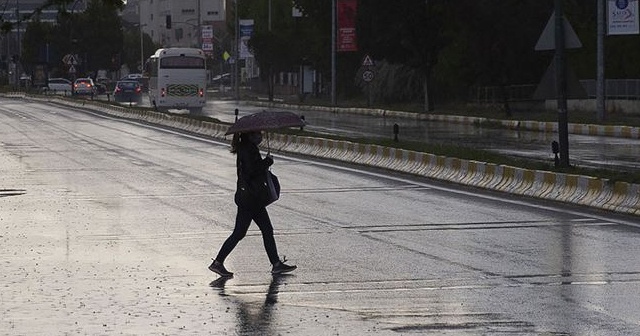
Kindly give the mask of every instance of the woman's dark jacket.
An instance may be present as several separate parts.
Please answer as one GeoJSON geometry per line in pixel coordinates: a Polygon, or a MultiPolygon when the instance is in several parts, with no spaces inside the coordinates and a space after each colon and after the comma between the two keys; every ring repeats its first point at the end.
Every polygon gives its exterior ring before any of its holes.
{"type": "Polygon", "coordinates": [[[247,141],[238,143],[237,152],[237,159],[236,163],[237,167],[237,187],[234,199],[236,204],[243,207],[254,206],[263,206],[258,198],[256,194],[255,190],[261,186],[266,185],[266,170],[273,164],[273,160],[268,156],[262,159],[258,146],[247,141]]]}

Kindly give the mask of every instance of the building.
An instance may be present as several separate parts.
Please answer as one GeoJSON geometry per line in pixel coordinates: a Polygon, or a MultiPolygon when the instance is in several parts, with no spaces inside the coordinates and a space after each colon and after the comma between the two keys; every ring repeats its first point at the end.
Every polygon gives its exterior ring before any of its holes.
{"type": "MultiPolygon", "coordinates": [[[[3,36],[0,42],[0,57],[4,60],[9,59],[14,55],[21,55],[21,36],[25,33],[28,22],[36,18],[43,22],[48,22],[53,24],[57,23],[58,8],[54,6],[48,7],[41,11],[37,16],[34,14],[36,10],[45,4],[48,0],[9,0],[4,2],[0,9],[0,16],[3,22],[8,22],[12,24],[12,28],[10,32],[3,36]]],[[[76,0],[67,6],[67,12],[83,12],[86,8],[89,0],[76,0]]]]}
{"type": "MultiPolygon", "coordinates": [[[[37,14],[36,10],[42,7],[49,0],[6,0],[0,7],[0,17],[2,22],[7,22],[12,25],[11,30],[6,34],[0,35],[0,78],[4,79],[6,74],[10,83],[16,83],[18,77],[22,72],[22,65],[17,61],[22,53],[22,41],[28,22],[38,19],[42,22],[57,23],[58,7],[52,5],[43,9],[37,14]]],[[[66,10],[71,13],[83,12],[87,7],[89,0],[76,0],[67,5],[66,10]]]]}
{"type": "Polygon", "coordinates": [[[226,0],[137,0],[137,6],[140,24],[143,32],[149,35],[154,42],[165,47],[194,47],[201,48],[206,51],[210,51],[211,43],[215,43],[215,36],[220,36],[226,32],[226,0]],[[214,32],[213,42],[209,36],[211,30],[207,29],[210,25],[214,32]],[[203,32],[206,37],[203,39],[203,32]],[[205,27],[204,31],[201,27],[205,27]]]}

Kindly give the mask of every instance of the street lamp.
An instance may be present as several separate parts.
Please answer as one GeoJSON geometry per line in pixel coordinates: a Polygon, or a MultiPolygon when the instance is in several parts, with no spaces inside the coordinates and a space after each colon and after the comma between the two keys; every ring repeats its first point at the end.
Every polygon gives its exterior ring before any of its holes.
{"type": "Polygon", "coordinates": [[[142,73],[144,70],[144,43],[143,39],[144,33],[142,28],[143,26],[147,26],[147,24],[138,23],[138,27],[139,25],[140,39],[140,72],[142,73]]]}

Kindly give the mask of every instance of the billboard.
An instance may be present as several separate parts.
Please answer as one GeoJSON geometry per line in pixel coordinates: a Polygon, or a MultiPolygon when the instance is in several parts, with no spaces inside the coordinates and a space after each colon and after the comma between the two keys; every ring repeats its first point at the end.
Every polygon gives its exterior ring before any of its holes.
{"type": "Polygon", "coordinates": [[[356,25],[357,7],[357,0],[337,0],[337,21],[338,25],[337,30],[337,52],[348,52],[357,51],[356,25]]]}
{"type": "Polygon", "coordinates": [[[608,12],[607,29],[608,35],[628,35],[640,33],[638,17],[638,0],[608,0],[607,3],[608,12]]]}
{"type": "Polygon", "coordinates": [[[246,59],[254,56],[249,49],[248,44],[254,29],[254,20],[251,19],[239,20],[239,59],[246,59]]]}

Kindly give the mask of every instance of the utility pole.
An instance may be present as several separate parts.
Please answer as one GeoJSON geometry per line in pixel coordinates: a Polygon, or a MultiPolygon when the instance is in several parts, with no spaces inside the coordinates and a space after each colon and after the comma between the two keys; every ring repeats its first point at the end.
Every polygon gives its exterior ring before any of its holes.
{"type": "Polygon", "coordinates": [[[198,36],[197,41],[199,50],[200,49],[202,49],[202,38],[201,19],[201,0],[197,0],[197,32],[198,36]]]}
{"type": "Polygon", "coordinates": [[[332,106],[337,106],[336,91],[336,0],[332,0],[331,8],[332,16],[331,41],[331,102],[332,106]]]}
{"type": "MultiPolygon", "coordinates": [[[[273,66],[273,62],[271,61],[269,62],[268,75],[268,82],[269,80],[268,87],[268,98],[270,102],[272,102],[274,98],[274,85],[273,66]]],[[[270,34],[272,30],[272,1],[270,0],[268,2],[268,30],[270,34]]]]}
{"type": "Polygon", "coordinates": [[[597,73],[596,94],[597,116],[597,121],[602,121],[605,119],[606,107],[605,103],[606,97],[606,83],[604,61],[604,40],[605,30],[606,2],[603,0],[597,0],[597,73]]]}
{"type": "Polygon", "coordinates": [[[239,99],[238,67],[239,57],[239,26],[238,3],[239,0],[235,0],[235,54],[235,58],[233,66],[234,76],[234,82],[235,100],[238,101],[239,99]]]}
{"type": "Polygon", "coordinates": [[[569,167],[568,132],[567,97],[567,93],[565,45],[564,19],[563,0],[555,0],[555,47],[556,77],[557,109],[558,107],[558,127],[559,141],[560,167],[569,167]]]}

